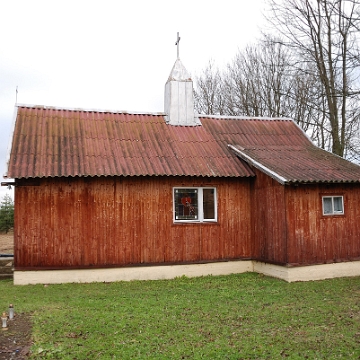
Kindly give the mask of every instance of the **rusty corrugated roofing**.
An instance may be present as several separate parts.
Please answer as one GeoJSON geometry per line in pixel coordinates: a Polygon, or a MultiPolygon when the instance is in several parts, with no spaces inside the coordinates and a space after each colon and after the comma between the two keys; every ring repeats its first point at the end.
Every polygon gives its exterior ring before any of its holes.
{"type": "Polygon", "coordinates": [[[226,143],[241,158],[248,163],[258,168],[281,183],[303,183],[324,182],[328,183],[335,182],[360,182],[360,167],[340,157],[314,146],[300,128],[292,120],[260,119],[247,119],[218,118],[213,117],[209,118],[201,118],[202,123],[219,143],[226,143]]]}
{"type": "Polygon", "coordinates": [[[58,109],[38,106],[32,107],[18,106],[17,114],[7,176],[13,178],[58,177],[66,176],[112,176],[117,175],[130,176],[153,175],[160,176],[165,175],[225,177],[246,177],[254,175],[250,168],[219,142],[203,126],[188,127],[172,126],[165,123],[164,115],[136,114],[94,111],[58,109]]]}
{"type": "Polygon", "coordinates": [[[248,177],[255,175],[247,163],[259,168],[282,183],[301,182],[360,182],[360,167],[314,146],[301,130],[293,121],[268,119],[199,117],[203,126],[188,127],[167,125],[163,114],[135,114],[114,112],[60,109],[38,106],[18,106],[17,114],[7,176],[13,178],[58,177],[65,176],[143,176],[147,175],[162,176],[248,177]]]}
{"type": "Polygon", "coordinates": [[[299,146],[282,146],[280,145],[269,148],[260,146],[256,147],[244,148],[240,146],[232,146],[239,157],[266,173],[281,183],[303,183],[324,182],[328,183],[337,182],[359,182],[360,178],[359,170],[359,166],[347,161],[340,157],[336,156],[314,146],[303,147],[299,146]]]}
{"type": "Polygon", "coordinates": [[[300,128],[292,120],[270,120],[248,119],[244,121],[233,119],[220,120],[216,123],[201,118],[203,126],[209,127],[210,131],[218,141],[227,142],[230,148],[241,158],[248,163],[256,167],[281,183],[296,183],[303,182],[307,183],[320,182],[360,182],[360,170],[359,166],[313,145],[300,128]]]}

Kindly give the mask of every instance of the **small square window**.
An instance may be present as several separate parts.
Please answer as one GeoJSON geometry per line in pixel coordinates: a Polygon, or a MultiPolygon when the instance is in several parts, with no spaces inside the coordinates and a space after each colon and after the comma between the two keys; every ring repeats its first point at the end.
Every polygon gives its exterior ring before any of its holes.
{"type": "Polygon", "coordinates": [[[216,188],[204,188],[200,187],[198,188],[174,188],[173,197],[174,195],[174,222],[195,221],[199,222],[210,221],[216,221],[217,214],[216,207],[216,188]]]}
{"type": "Polygon", "coordinates": [[[322,198],[323,208],[323,215],[340,215],[344,214],[343,196],[325,196],[322,198]]]}

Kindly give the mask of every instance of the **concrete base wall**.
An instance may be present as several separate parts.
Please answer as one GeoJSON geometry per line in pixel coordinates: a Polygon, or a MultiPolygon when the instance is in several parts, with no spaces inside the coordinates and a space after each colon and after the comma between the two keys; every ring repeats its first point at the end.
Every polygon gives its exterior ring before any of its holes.
{"type": "Polygon", "coordinates": [[[239,273],[249,272],[253,271],[253,266],[252,261],[236,261],[232,262],[227,262],[200,264],[186,265],[153,266],[145,267],[130,267],[106,269],[67,270],[28,271],[14,271],[14,285],[41,284],[78,283],[103,282],[128,281],[135,280],[152,280],[171,279],[182,276],[195,277],[210,275],[225,275],[239,273]]]}
{"type": "Polygon", "coordinates": [[[311,281],[328,279],[342,277],[360,276],[360,261],[355,261],[353,262],[348,262],[327,264],[297,267],[292,267],[290,268],[274,265],[258,262],[253,262],[254,272],[282,279],[288,282],[303,281],[311,281]]]}
{"type": "Polygon", "coordinates": [[[320,280],[339,277],[360,276],[360,261],[299,267],[295,267],[291,268],[258,262],[249,260],[250,261],[235,261],[203,264],[135,267],[104,269],[66,270],[15,271],[14,272],[14,285],[41,284],[78,283],[103,282],[128,281],[137,280],[150,280],[171,279],[182,276],[195,277],[210,275],[225,275],[242,273],[247,272],[255,272],[281,279],[288,282],[301,281],[309,281],[320,280]]]}

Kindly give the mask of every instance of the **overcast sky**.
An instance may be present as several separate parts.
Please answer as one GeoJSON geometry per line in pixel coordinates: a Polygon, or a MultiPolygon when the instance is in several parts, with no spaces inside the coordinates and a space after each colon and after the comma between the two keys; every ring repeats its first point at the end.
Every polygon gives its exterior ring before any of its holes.
{"type": "MultiPolygon", "coordinates": [[[[153,112],[163,112],[164,86],[176,59],[176,33],[180,32],[180,59],[193,78],[203,70],[212,59],[220,68],[234,58],[238,50],[258,39],[263,22],[264,0],[181,0],[177,1],[169,0],[63,0],[59,1],[15,0],[0,0],[0,166],[1,176],[5,173],[8,149],[11,138],[16,92],[18,86],[17,102],[21,104],[45,105],[62,107],[153,112]]],[[[13,194],[4,187],[0,187],[0,199],[7,193],[13,194]]]]}

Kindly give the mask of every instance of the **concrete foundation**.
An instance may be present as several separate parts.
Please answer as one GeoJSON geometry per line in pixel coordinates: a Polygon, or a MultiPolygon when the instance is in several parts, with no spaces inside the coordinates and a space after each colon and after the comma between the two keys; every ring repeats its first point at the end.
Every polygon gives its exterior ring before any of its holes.
{"type": "Polygon", "coordinates": [[[360,261],[355,261],[353,262],[348,262],[327,264],[307,266],[297,267],[285,267],[279,266],[258,262],[254,262],[253,265],[254,272],[282,279],[288,282],[303,281],[311,281],[328,279],[342,277],[360,276],[360,261]]]}
{"type": "Polygon", "coordinates": [[[237,274],[247,272],[255,272],[281,279],[288,282],[301,281],[309,281],[320,280],[339,277],[360,276],[360,261],[298,267],[291,268],[258,262],[249,260],[250,261],[234,261],[202,264],[135,267],[131,267],[104,269],[60,270],[22,271],[14,271],[14,285],[41,284],[78,283],[103,282],[128,281],[137,280],[152,280],[171,279],[182,276],[195,277],[210,275],[222,275],[237,274]]]}
{"type": "Polygon", "coordinates": [[[182,276],[195,277],[210,275],[226,275],[236,273],[252,272],[253,268],[252,261],[236,261],[232,262],[227,262],[200,264],[184,265],[154,266],[114,268],[108,269],[65,270],[29,271],[14,271],[14,285],[39,284],[79,283],[102,282],[127,281],[136,280],[152,280],[171,279],[182,276]]]}

